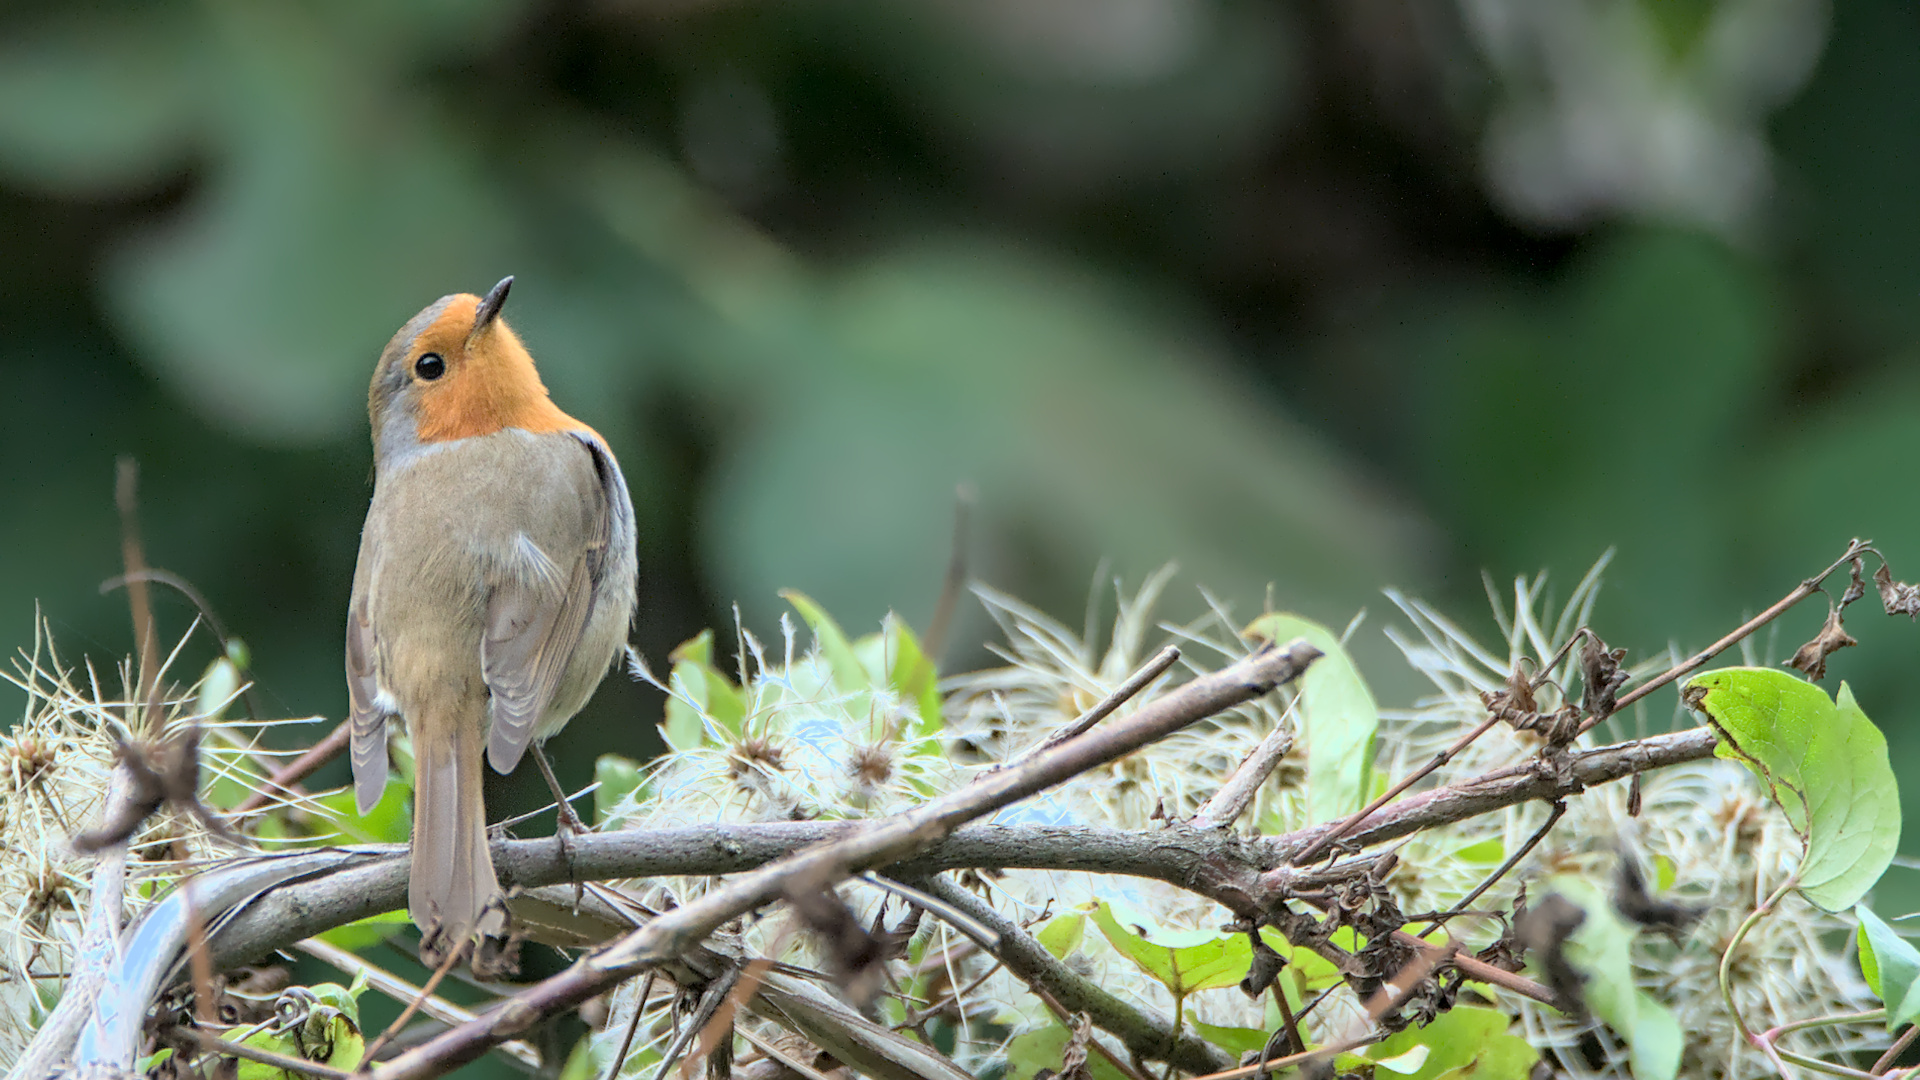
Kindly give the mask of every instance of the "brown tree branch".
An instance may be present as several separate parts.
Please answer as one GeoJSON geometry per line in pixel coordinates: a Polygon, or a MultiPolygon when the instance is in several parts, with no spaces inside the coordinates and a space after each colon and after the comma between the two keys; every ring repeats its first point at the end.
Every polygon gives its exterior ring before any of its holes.
{"type": "Polygon", "coordinates": [[[1095,1025],[1116,1037],[1138,1057],[1167,1061],[1188,1072],[1212,1072],[1232,1067],[1233,1061],[1222,1051],[1201,1039],[1175,1031],[1171,1019],[1153,1010],[1126,1003],[1057,959],[1033,937],[989,905],[948,880],[934,876],[916,884],[1000,934],[1000,943],[994,954],[1013,975],[1032,986],[1050,992],[1068,1013],[1087,1013],[1095,1025]]]}
{"type": "MultiPolygon", "coordinates": [[[[1243,838],[1218,830],[1136,832],[1096,827],[971,825],[888,868],[898,876],[924,876],[956,868],[1043,869],[1121,874],[1167,881],[1213,899],[1243,917],[1260,913],[1283,890],[1312,889],[1365,872],[1373,860],[1357,859],[1330,868],[1286,866],[1287,858],[1327,826],[1266,838],[1243,838]]],[[[844,838],[862,826],[860,822],[777,822],[627,830],[574,837],[570,857],[563,857],[546,838],[495,842],[492,855],[504,886],[525,888],[583,880],[662,876],[714,876],[747,872],[798,850],[844,838]]],[[[1565,782],[1512,768],[1416,794],[1385,812],[1353,841],[1375,844],[1533,799],[1556,799],[1639,771],[1710,757],[1715,743],[1710,729],[1697,728],[1573,754],[1565,782]]],[[[405,847],[340,852],[342,868],[275,888],[227,922],[213,939],[216,961],[224,967],[244,963],[338,925],[398,908],[404,903],[407,868],[405,847]]]]}
{"type": "Polygon", "coordinates": [[[491,1045],[521,1033],[544,1018],[565,1011],[639,973],[677,958],[727,921],[788,894],[824,889],[857,870],[897,862],[942,840],[960,826],[1120,757],[1204,718],[1260,696],[1301,674],[1321,653],[1302,639],[1282,648],[1266,647],[1219,671],[1193,679],[1102,730],[1091,731],[943,797],[892,817],[859,824],[845,839],[814,847],[728,880],[710,892],[664,914],[604,950],[577,961],[571,968],[516,995],[494,1014],[452,1030],[374,1070],[374,1080],[408,1080],[441,1075],[485,1052],[491,1045]]]}

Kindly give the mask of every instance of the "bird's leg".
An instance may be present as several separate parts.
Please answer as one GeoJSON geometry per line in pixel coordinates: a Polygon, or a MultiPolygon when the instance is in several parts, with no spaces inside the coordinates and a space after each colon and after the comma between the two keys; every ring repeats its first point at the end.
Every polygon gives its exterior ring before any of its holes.
{"type": "Polygon", "coordinates": [[[534,742],[529,748],[556,802],[559,829],[575,834],[582,834],[589,831],[571,806],[567,795],[559,783],[542,746],[534,742]]]}
{"type": "Polygon", "coordinates": [[[556,839],[560,845],[561,853],[575,886],[574,904],[577,908],[583,897],[584,888],[573,872],[574,858],[571,837],[589,831],[572,808],[566,794],[560,785],[541,744],[535,741],[529,748],[556,801],[557,807],[556,839]]]}

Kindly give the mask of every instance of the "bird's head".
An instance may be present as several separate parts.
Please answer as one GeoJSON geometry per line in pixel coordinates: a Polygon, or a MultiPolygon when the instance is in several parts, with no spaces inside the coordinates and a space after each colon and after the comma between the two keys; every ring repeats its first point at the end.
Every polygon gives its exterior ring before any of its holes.
{"type": "Polygon", "coordinates": [[[395,449],[490,434],[511,426],[541,433],[579,426],[551,402],[528,351],[500,314],[513,278],[502,279],[484,298],[464,293],[445,296],[413,317],[391,339],[382,354],[369,388],[369,412],[377,458],[395,449]]]}

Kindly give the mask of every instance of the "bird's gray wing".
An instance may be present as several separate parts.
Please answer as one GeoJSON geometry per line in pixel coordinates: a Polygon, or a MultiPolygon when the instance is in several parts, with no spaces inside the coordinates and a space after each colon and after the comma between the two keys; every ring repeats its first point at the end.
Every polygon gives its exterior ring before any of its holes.
{"type": "Polygon", "coordinates": [[[350,756],[355,785],[356,804],[362,816],[369,813],[381,798],[388,778],[388,754],[386,726],[390,713],[381,704],[377,679],[376,650],[368,609],[366,574],[369,560],[363,550],[348,615],[346,638],[346,672],[349,694],[350,756]]]}
{"type": "Polygon", "coordinates": [[[619,482],[601,445],[584,435],[567,443],[571,452],[584,451],[595,478],[582,534],[563,551],[544,552],[523,536],[525,562],[542,570],[514,575],[496,585],[487,601],[487,617],[481,645],[482,675],[491,695],[491,722],[487,757],[497,772],[511,772],[533,740],[542,717],[552,701],[593,612],[595,587],[606,561],[613,527],[609,485],[619,482]]]}

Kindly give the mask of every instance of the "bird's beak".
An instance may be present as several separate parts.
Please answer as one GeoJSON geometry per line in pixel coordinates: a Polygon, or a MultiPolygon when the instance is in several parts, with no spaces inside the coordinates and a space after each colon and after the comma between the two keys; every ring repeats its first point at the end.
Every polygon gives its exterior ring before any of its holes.
{"type": "Polygon", "coordinates": [[[486,332],[498,316],[514,280],[511,275],[499,281],[480,302],[477,308],[474,323],[466,339],[466,347],[471,348],[486,332]]]}

